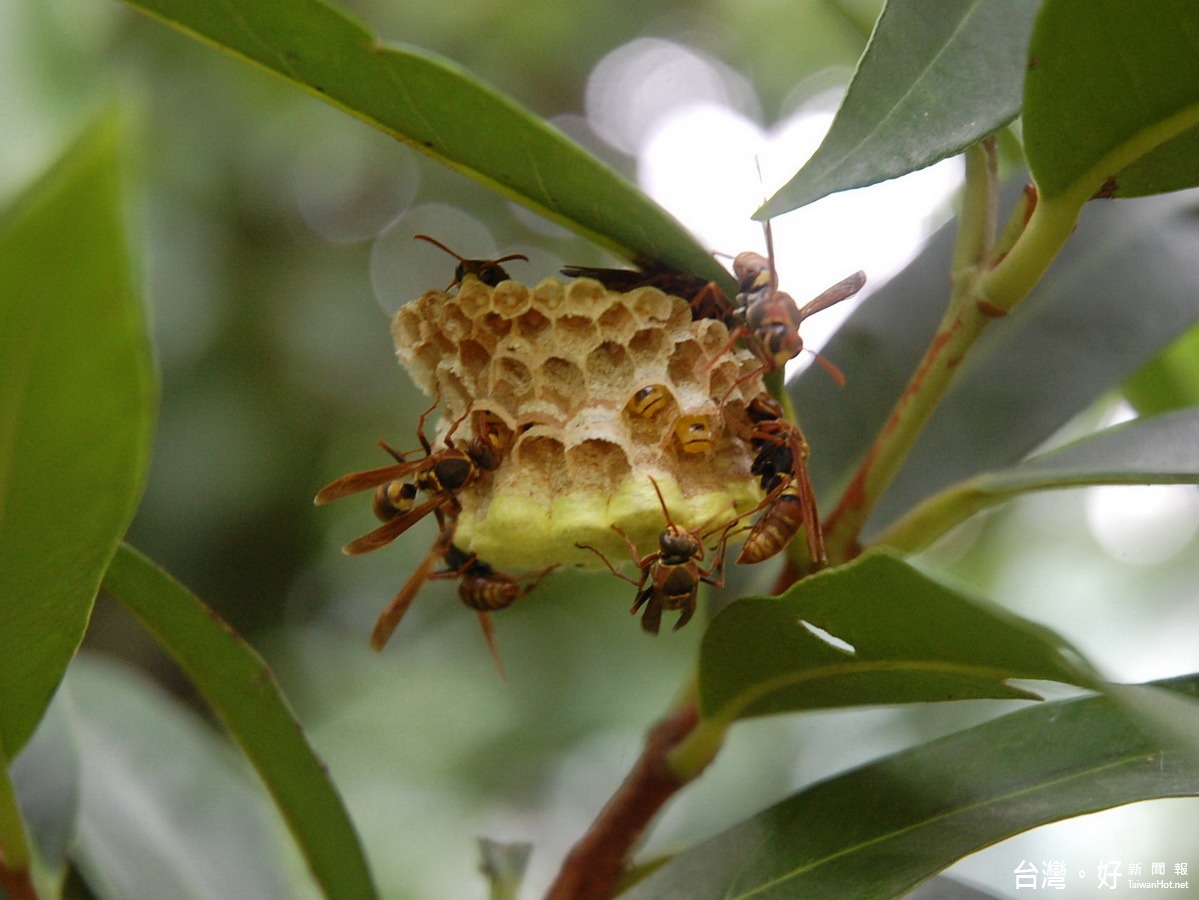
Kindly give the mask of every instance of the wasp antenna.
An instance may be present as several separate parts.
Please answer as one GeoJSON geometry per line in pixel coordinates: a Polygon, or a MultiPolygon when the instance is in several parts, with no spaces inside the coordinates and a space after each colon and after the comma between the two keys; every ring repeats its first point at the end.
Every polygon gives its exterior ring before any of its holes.
{"type": "Polygon", "coordinates": [[[653,476],[648,476],[658,498],[668,526],[674,527],[674,523],[672,519],[660,488],[656,480],[653,476]]]}
{"type": "Polygon", "coordinates": [[[398,451],[384,440],[380,439],[377,443],[378,446],[391,456],[399,463],[403,463],[407,461],[407,456],[418,451],[417,450],[407,451],[398,451]]]}
{"type": "Polygon", "coordinates": [[[513,253],[500,258],[487,261],[492,264],[496,264],[513,260],[519,260],[527,262],[529,261],[527,255],[519,253],[513,253]]]}
{"type": "Polygon", "coordinates": [[[508,680],[495,638],[494,629],[490,614],[485,611],[477,611],[485,639],[501,680],[507,682],[508,680]]]}
{"type": "Polygon", "coordinates": [[[815,359],[835,381],[839,387],[844,388],[846,384],[846,379],[842,371],[833,362],[816,351],[810,350],[815,359]]]}
{"type": "Polygon", "coordinates": [[[449,248],[444,244],[428,235],[422,234],[417,234],[412,237],[417,240],[421,240],[431,244],[437,247],[460,261],[465,261],[465,258],[449,248]]]}
{"type": "Polygon", "coordinates": [[[765,218],[763,224],[770,274],[770,285],[772,290],[777,290],[778,286],[778,274],[776,266],[771,220],[765,218]]]}

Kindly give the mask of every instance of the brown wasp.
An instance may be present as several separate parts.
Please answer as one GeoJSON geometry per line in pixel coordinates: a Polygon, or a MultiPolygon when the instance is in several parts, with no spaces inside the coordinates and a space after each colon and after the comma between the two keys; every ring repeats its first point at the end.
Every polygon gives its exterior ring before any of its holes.
{"type": "Polygon", "coordinates": [[[640,270],[574,266],[563,267],[560,272],[567,277],[587,277],[598,281],[611,291],[628,292],[640,287],[654,287],[668,294],[686,299],[691,307],[693,319],[711,318],[723,321],[732,329],[734,308],[714,281],[698,276],[681,273],[659,264],[655,264],[640,270]]]}
{"type": "Polygon", "coordinates": [[[451,426],[442,449],[434,451],[423,430],[426,418],[434,406],[420,416],[417,432],[425,457],[411,461],[381,441],[381,446],[397,460],[395,464],[346,475],[321,488],[314,501],[319,505],[371,488],[376,488],[373,509],[384,524],[345,545],[344,552],[352,555],[372,551],[389,543],[430,513],[436,513],[440,524],[445,513],[457,513],[457,495],[477,482],[485,472],[495,471],[511,443],[512,433],[495,414],[487,410],[476,410],[470,414],[474,434],[464,450],[454,445],[452,435],[465,416],[451,426]],[[416,503],[417,491],[423,491],[428,497],[422,502],[416,503]]]}
{"type": "MultiPolygon", "coordinates": [[[[736,302],[736,314],[741,323],[734,333],[734,337],[749,337],[751,348],[764,367],[758,374],[780,368],[803,350],[803,341],[798,330],[805,319],[858,293],[865,283],[865,273],[860,271],[844,279],[800,308],[791,295],[778,289],[778,278],[774,263],[772,232],[768,220],[764,225],[768,256],[750,251],[743,252],[734,257],[733,268],[740,287],[736,302]]],[[[845,380],[832,364],[816,356],[839,382],[845,380]]]]}
{"type": "Polygon", "coordinates": [[[493,287],[510,278],[509,273],[499,264],[512,260],[528,261],[528,257],[523,254],[511,254],[494,260],[466,259],[437,240],[425,234],[416,234],[413,239],[425,241],[437,247],[457,259],[459,263],[454,272],[454,280],[447,286],[446,290],[460,284],[468,274],[473,274],[485,285],[493,287]]]}
{"type": "Polygon", "coordinates": [[[534,589],[557,565],[550,567],[535,575],[521,580],[497,569],[458,548],[453,542],[455,530],[454,522],[444,523],[431,550],[378,619],[371,635],[371,647],[377,651],[382,649],[404,616],[423,584],[429,580],[458,578],[458,595],[465,605],[478,613],[486,641],[502,677],[504,671],[495,641],[490,612],[508,607],[534,589]],[[446,569],[434,571],[434,567],[439,559],[444,562],[446,569]]]}
{"type": "Polygon", "coordinates": [[[805,529],[810,559],[817,568],[827,565],[822,529],[813,491],[807,471],[808,445],[798,427],[784,418],[781,405],[766,393],[754,399],[746,411],[754,427],[749,435],[751,445],[758,451],[750,471],[758,477],[766,496],[759,506],[763,513],[750,530],[737,559],[738,564],[753,564],[769,558],[783,549],[795,536],[801,527],[805,529]]]}
{"type": "Polygon", "coordinates": [[[588,549],[597,554],[613,574],[634,585],[638,591],[630,612],[634,614],[644,605],[645,609],[641,622],[643,630],[654,635],[659,634],[662,612],[669,610],[682,611],[673,629],[682,628],[695,613],[698,589],[701,582],[723,588],[723,564],[729,531],[737,519],[722,527],[713,562],[706,570],[699,565],[705,558],[704,540],[716,531],[697,536],[672,521],[661,491],[655,479],[650,478],[668,524],[659,537],[659,550],[639,558],[636,546],[624,531],[615,525],[610,526],[626,541],[633,564],[640,570],[640,577],[635,579],[618,571],[601,551],[589,545],[575,544],[581,549],[588,549]]]}

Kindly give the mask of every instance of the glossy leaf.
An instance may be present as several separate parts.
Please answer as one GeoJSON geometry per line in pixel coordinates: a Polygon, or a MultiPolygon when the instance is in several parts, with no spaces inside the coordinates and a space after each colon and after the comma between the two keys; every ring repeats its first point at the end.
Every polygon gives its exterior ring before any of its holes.
{"type": "MultiPolygon", "coordinates": [[[[1081,411],[1192,325],[1199,313],[1192,299],[1199,280],[1199,257],[1193,252],[1199,225],[1187,210],[1187,194],[1123,204],[1092,204],[1086,209],[1076,233],[1050,272],[1017,311],[991,326],[972,351],[867,526],[866,539],[928,497],[981,472],[1013,466],[1081,411]]],[[[812,366],[789,388],[811,447],[810,473],[826,507],[831,493],[844,484],[880,428],[935,331],[948,297],[948,289],[930,290],[928,285],[945,284],[952,251],[953,228],[943,228],[913,264],[859,307],[821,352],[845,371],[845,389],[830,386],[826,373],[812,366]]]]}
{"type": "Polygon", "coordinates": [[[0,229],[0,746],[15,755],[33,732],[81,639],[102,574],[130,520],[142,486],[147,462],[155,388],[139,302],[131,280],[129,255],[124,236],[119,169],[120,130],[115,116],[107,116],[87,131],[52,169],[14,205],[0,229]]]}
{"type": "Polygon", "coordinates": [[[892,1],[885,6],[843,103],[822,144],[796,175],[757,212],[759,219],[779,215],[836,192],[869,185],[920,169],[956,154],[1011,121],[1019,112],[1027,49],[1037,0],[940,0],[935,4],[892,1]]]}
{"type": "Polygon", "coordinates": [[[1068,194],[1083,200],[1101,189],[1107,195],[1133,197],[1199,185],[1199,168],[1194,164],[1199,146],[1199,57],[1195,43],[1199,28],[1199,8],[1188,2],[1164,2],[1142,6],[1117,0],[1046,0],[1038,17],[1030,45],[1030,67],[1025,83],[1023,125],[1026,158],[1041,193],[1046,199],[1068,194]]]}
{"type": "Polygon", "coordinates": [[[1199,328],[1193,327],[1180,338],[1130,376],[1124,383],[1122,389],[1125,398],[1144,416],[1199,405],[1199,328]]]}
{"type": "MultiPolygon", "coordinates": [[[[762,813],[685,852],[625,894],[621,900],[779,900],[796,897],[898,897],[966,855],[1040,825],[1141,800],[1199,795],[1199,760],[1142,731],[1138,722],[1109,697],[1095,697],[1037,705],[894,755],[807,788],[762,813]]],[[[1194,716],[1199,680],[1193,676],[1166,685],[1194,716]]]]}
{"type": "Polygon", "coordinates": [[[119,897],[123,900],[156,900],[167,897],[284,899],[292,894],[281,852],[281,834],[272,817],[269,802],[237,760],[235,752],[192,713],[139,674],[82,654],[63,683],[69,698],[68,715],[82,747],[81,803],[71,854],[93,891],[103,897],[119,897]]]}
{"type": "Polygon", "coordinates": [[[844,706],[983,698],[1040,698],[1008,683],[1010,678],[1052,680],[1089,687],[1100,681],[1074,649],[1051,631],[983,601],[966,596],[885,553],[871,553],[851,563],[804,580],[779,597],[753,597],[734,602],[714,618],[702,642],[700,660],[700,705],[704,717],[726,721],[751,716],[844,706]]]}
{"type": "Polygon", "coordinates": [[[376,896],[356,832],[326,770],[309,745],[266,664],[232,629],[190,592],[128,546],[122,544],[103,583],[161,642],[202,694],[264,780],[316,878],[330,897],[365,898],[376,896]]]}
{"type": "Polygon", "coordinates": [[[1028,459],[1009,469],[982,473],[923,502],[879,537],[879,542],[909,553],[920,551],[950,528],[977,512],[1025,492],[1091,485],[1170,483],[1199,483],[1199,409],[1189,409],[1148,419],[1142,419],[1115,426],[1052,451],[1028,459]]]}
{"type": "Polygon", "coordinates": [[[623,177],[516,102],[482,82],[455,63],[416,47],[381,44],[375,36],[335,7],[316,0],[235,0],[218,4],[187,0],[127,0],[130,4],[267,69],[535,211],[636,262],[662,262],[680,271],[728,281],[728,274],[678,222],[623,177]]]}

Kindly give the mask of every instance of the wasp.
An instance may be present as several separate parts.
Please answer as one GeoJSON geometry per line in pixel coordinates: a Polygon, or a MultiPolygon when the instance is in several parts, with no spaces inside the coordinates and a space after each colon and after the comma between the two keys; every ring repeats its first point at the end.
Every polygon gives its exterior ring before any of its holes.
{"type": "Polygon", "coordinates": [[[474,434],[464,450],[455,446],[452,435],[465,416],[451,426],[443,449],[434,451],[424,432],[424,423],[433,406],[419,417],[417,433],[425,457],[411,461],[381,441],[381,446],[397,460],[395,464],[346,475],[321,488],[314,501],[319,505],[371,488],[376,488],[372,507],[384,524],[345,545],[344,552],[353,555],[372,551],[389,543],[432,512],[436,514],[440,525],[445,514],[457,512],[457,494],[477,483],[484,473],[497,469],[512,440],[511,432],[498,416],[487,410],[476,410],[470,414],[474,434]],[[423,502],[415,503],[418,490],[428,495],[423,502]]]}
{"type": "MultiPolygon", "coordinates": [[[[391,480],[376,487],[372,501],[372,509],[377,518],[385,523],[411,510],[414,505],[418,491],[414,482],[401,480],[391,480]]],[[[405,461],[404,454],[398,453],[384,443],[380,445],[401,463],[405,461]]]]}
{"type": "Polygon", "coordinates": [[[601,551],[589,545],[575,544],[581,549],[588,549],[597,554],[613,574],[634,585],[638,592],[629,613],[635,614],[644,606],[641,622],[643,630],[654,635],[659,633],[663,611],[679,610],[680,615],[674,626],[675,631],[687,624],[695,613],[699,584],[706,583],[718,588],[724,587],[723,564],[729,532],[737,518],[725,525],[717,545],[712,565],[705,569],[699,568],[705,557],[704,539],[712,534],[697,535],[673,523],[657,481],[650,477],[667,523],[659,538],[659,550],[639,558],[635,544],[617,525],[611,527],[626,541],[633,564],[639,569],[640,577],[635,579],[618,571],[601,551]]]}
{"type": "Polygon", "coordinates": [[[499,570],[460,549],[454,542],[455,525],[451,520],[444,523],[431,550],[376,621],[370,640],[372,649],[380,651],[398,626],[424,583],[430,580],[458,578],[458,596],[466,606],[478,613],[485,639],[502,677],[504,672],[495,639],[490,612],[508,607],[533,590],[557,565],[552,566],[535,575],[520,579],[499,570]],[[446,569],[433,570],[438,560],[443,560],[446,569]]]}
{"type": "Polygon", "coordinates": [[[753,564],[767,559],[781,551],[795,536],[801,527],[805,529],[809,555],[814,565],[818,568],[828,564],[819,515],[807,470],[808,445],[798,427],[784,418],[781,406],[768,395],[760,395],[746,409],[753,426],[750,436],[751,445],[758,450],[750,471],[758,477],[766,496],[758,507],[763,513],[749,531],[737,559],[738,564],[753,564]]]}
{"type": "Polygon", "coordinates": [[[587,277],[598,281],[609,290],[624,293],[640,287],[654,287],[667,294],[685,299],[690,305],[693,319],[708,318],[718,319],[733,328],[734,307],[716,283],[700,276],[685,274],[656,263],[641,270],[572,266],[563,267],[560,272],[567,277],[587,277]]]}
{"type": "MultiPolygon", "coordinates": [[[[772,232],[768,220],[764,225],[768,256],[749,251],[743,252],[734,257],[733,269],[740,288],[736,301],[736,315],[741,323],[735,331],[735,336],[752,338],[751,348],[763,363],[765,372],[781,368],[803,350],[803,341],[798,330],[805,319],[857,294],[865,284],[865,273],[860,271],[843,279],[800,308],[791,295],[778,289],[778,278],[774,263],[772,232]]],[[[824,361],[824,365],[839,382],[845,380],[830,362],[824,361]]]]}
{"type": "Polygon", "coordinates": [[[494,260],[466,259],[437,240],[425,234],[416,234],[414,238],[432,244],[457,259],[459,263],[454,272],[454,280],[447,286],[446,290],[460,284],[468,274],[473,274],[485,285],[494,287],[511,277],[499,263],[514,260],[528,261],[528,257],[523,254],[511,254],[494,260]]]}

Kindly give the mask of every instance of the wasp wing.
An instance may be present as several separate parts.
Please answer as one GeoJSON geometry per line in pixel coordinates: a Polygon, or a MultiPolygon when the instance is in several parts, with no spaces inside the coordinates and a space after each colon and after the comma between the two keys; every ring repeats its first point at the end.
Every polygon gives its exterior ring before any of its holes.
{"type": "Polygon", "coordinates": [[[412,475],[427,464],[427,458],[410,462],[399,463],[359,472],[350,473],[335,480],[319,490],[313,502],[317,505],[321,505],[346,496],[379,486],[390,481],[404,479],[412,475]]]}
{"type": "Polygon", "coordinates": [[[382,649],[406,613],[414,598],[430,575],[435,564],[442,554],[442,548],[438,542],[378,618],[371,635],[370,646],[376,653],[382,649]]]}
{"type": "Polygon", "coordinates": [[[802,457],[797,457],[794,474],[801,497],[802,518],[809,552],[813,565],[817,568],[824,568],[828,563],[822,527],[814,493],[807,471],[806,463],[802,457]]]}
{"type": "Polygon", "coordinates": [[[430,513],[439,509],[452,499],[445,494],[439,493],[432,496],[428,500],[406,512],[391,519],[364,535],[345,545],[342,551],[348,555],[357,555],[372,551],[388,544],[430,513]]]}
{"type": "Polygon", "coordinates": [[[858,293],[867,281],[864,271],[858,271],[829,288],[799,309],[797,324],[807,318],[858,293]]]}

